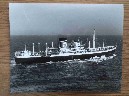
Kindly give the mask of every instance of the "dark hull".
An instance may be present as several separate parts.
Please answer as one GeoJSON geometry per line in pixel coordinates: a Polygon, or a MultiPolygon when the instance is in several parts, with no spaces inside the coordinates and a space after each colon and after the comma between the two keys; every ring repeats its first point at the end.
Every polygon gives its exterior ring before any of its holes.
{"type": "Polygon", "coordinates": [[[17,64],[25,64],[40,63],[44,63],[52,61],[53,62],[64,61],[78,59],[82,60],[86,59],[90,59],[92,57],[96,57],[94,56],[101,57],[103,55],[108,56],[112,56],[115,52],[115,50],[110,51],[101,53],[88,54],[78,55],[63,56],[49,57],[40,57],[26,58],[15,58],[16,65],[17,64]]]}

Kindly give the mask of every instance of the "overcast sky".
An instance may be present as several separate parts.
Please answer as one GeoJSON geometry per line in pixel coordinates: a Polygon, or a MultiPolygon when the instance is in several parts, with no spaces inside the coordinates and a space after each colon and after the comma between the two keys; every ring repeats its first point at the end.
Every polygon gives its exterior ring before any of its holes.
{"type": "Polygon", "coordinates": [[[122,4],[77,4],[71,4],[51,3],[10,3],[9,6],[9,13],[10,25],[10,29],[11,35],[89,35],[93,34],[93,30],[95,27],[96,31],[96,34],[101,35],[122,35],[123,29],[123,17],[124,13],[123,6],[122,4]]]}

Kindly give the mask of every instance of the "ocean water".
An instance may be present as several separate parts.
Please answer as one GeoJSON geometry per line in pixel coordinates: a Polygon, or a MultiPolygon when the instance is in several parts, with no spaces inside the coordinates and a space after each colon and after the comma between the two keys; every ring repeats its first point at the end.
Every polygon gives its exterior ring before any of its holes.
{"type": "Polygon", "coordinates": [[[88,45],[88,40],[90,40],[91,42],[91,46],[92,48],[92,36],[58,36],[54,35],[52,36],[11,36],[11,46],[10,44],[11,52],[11,56],[10,69],[11,73],[10,80],[10,91],[11,93],[20,92],[52,92],[73,91],[88,91],[111,92],[119,92],[121,88],[121,84],[122,66],[122,36],[99,36],[101,35],[96,36],[96,46],[102,46],[103,41],[105,42],[105,46],[108,45],[117,45],[116,55],[118,55],[112,59],[107,60],[99,63],[98,64],[96,63],[84,61],[71,61],[52,63],[31,64],[16,64],[14,61],[14,53],[15,51],[24,50],[24,44],[28,45],[27,46],[27,50],[31,50],[32,52],[32,43],[35,43],[35,51],[38,51],[38,42],[40,42],[41,43],[40,50],[44,51],[45,49],[45,43],[47,42],[49,47],[51,44],[52,40],[54,43],[54,47],[58,47],[58,38],[61,37],[67,37],[69,43],[73,40],[78,40],[79,37],[80,39],[85,46],[86,48],[88,45]]]}

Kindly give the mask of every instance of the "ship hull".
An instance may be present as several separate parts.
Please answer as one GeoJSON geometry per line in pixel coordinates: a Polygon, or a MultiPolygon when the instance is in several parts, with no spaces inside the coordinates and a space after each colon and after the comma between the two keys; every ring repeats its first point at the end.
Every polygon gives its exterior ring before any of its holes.
{"type": "Polygon", "coordinates": [[[96,57],[94,56],[101,57],[103,55],[108,56],[112,56],[115,52],[115,48],[114,50],[106,52],[96,53],[88,54],[76,55],[62,56],[48,57],[50,56],[46,57],[48,56],[44,57],[46,56],[38,57],[24,58],[15,58],[16,65],[17,64],[27,64],[40,63],[44,63],[52,61],[52,62],[65,61],[77,59],[83,60],[86,59],[90,59],[92,57],[96,57]]]}

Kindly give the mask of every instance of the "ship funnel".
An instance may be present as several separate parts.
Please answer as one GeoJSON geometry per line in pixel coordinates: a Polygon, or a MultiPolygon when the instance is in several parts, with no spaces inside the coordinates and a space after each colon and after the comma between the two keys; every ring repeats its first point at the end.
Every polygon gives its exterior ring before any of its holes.
{"type": "Polygon", "coordinates": [[[62,48],[66,48],[67,46],[67,38],[59,38],[59,47],[62,48]]]}
{"type": "Polygon", "coordinates": [[[94,28],[93,40],[93,48],[95,48],[95,30],[94,28]]]}
{"type": "Polygon", "coordinates": [[[33,56],[34,54],[34,42],[33,44],[33,56]]]}

